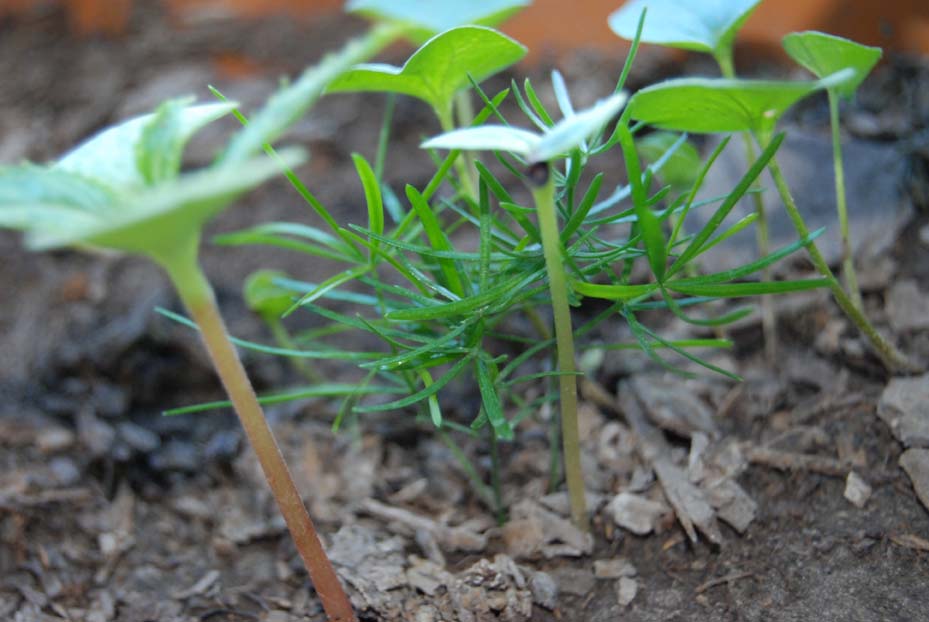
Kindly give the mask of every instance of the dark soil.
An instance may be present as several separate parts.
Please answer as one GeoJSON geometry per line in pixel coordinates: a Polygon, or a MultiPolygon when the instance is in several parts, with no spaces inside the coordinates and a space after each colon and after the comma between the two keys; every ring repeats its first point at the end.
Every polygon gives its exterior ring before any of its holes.
{"type": "MultiPolygon", "coordinates": [[[[897,462],[903,448],[875,411],[888,377],[825,296],[787,299],[780,306],[779,366],[764,363],[757,319],[735,329],[736,349],[719,359],[748,379],[741,386],[706,377],[687,383],[681,398],[712,412],[711,449],[767,447],[831,459],[846,471],[743,465],[733,476],[758,507],[743,534],[724,525],[721,543],[693,542],[668,512],[642,537],[620,528],[605,508],[596,512],[593,552],[563,555],[570,533],[527,553],[520,529],[498,529],[445,447],[427,427],[405,423],[403,413],[332,436],[327,428],[339,404],[321,402],[268,409],[294,474],[365,619],[454,620],[929,621],[929,516],[897,462]],[[480,536],[481,546],[469,546],[386,515],[385,507],[411,512],[480,536]],[[874,493],[860,509],[844,497],[848,467],[870,484],[874,493]],[[625,576],[595,577],[594,561],[626,560],[625,576]]],[[[0,619],[25,621],[322,620],[324,616],[233,416],[222,412],[165,419],[160,410],[222,396],[194,335],[153,312],[154,307],[180,308],[159,270],[134,259],[73,253],[27,254],[14,234],[0,233],[0,586],[0,619]]],[[[325,23],[207,21],[178,29],[151,8],[136,13],[131,34],[120,40],[73,40],[55,11],[28,21],[0,23],[0,163],[47,160],[109,122],[149,109],[164,97],[191,92],[206,100],[210,83],[252,110],[273,90],[278,74],[294,74],[363,25],[340,17],[325,23]],[[228,71],[230,54],[246,54],[258,71],[242,77],[228,71]]],[[[929,204],[929,62],[893,58],[869,83],[846,119],[853,139],[898,150],[899,168],[869,171],[894,191],[903,226],[866,261],[868,312],[888,333],[890,288],[904,281],[915,282],[917,317],[929,304],[929,204]]],[[[300,172],[323,202],[348,221],[364,219],[362,195],[348,154],[354,150],[372,154],[383,101],[377,98],[324,99],[288,138],[309,145],[313,160],[300,172]]],[[[584,404],[589,486],[607,501],[630,487],[662,502],[661,489],[635,453],[635,437],[611,402],[592,400],[584,404]]],[[[291,253],[206,246],[203,256],[233,334],[269,340],[259,321],[247,312],[238,293],[244,276],[258,267],[274,267],[308,280],[326,278],[331,267],[291,253]]],[[[504,495],[512,508],[531,500],[521,525],[533,525],[547,481],[546,428],[530,421],[504,449],[504,495]]],[[[416,147],[419,137],[436,129],[426,110],[402,100],[397,113],[398,148],[387,166],[392,184],[427,182],[428,160],[416,147]]],[[[219,232],[273,219],[302,220],[308,211],[288,185],[276,181],[253,193],[215,225],[219,232]]],[[[631,377],[661,383],[667,375],[636,354],[606,359],[593,378],[609,395],[631,377]]],[[[565,61],[564,72],[590,100],[610,88],[618,61],[581,57],[565,61]]],[[[293,374],[281,361],[248,355],[246,362],[260,392],[286,386],[293,374]]],[[[929,329],[916,326],[894,335],[907,352],[925,362],[929,353],[929,329]]],[[[234,124],[211,130],[191,148],[191,164],[206,162],[234,124]]],[[[791,121],[806,133],[824,132],[822,103],[803,106],[791,121]]],[[[691,433],[667,434],[675,463],[686,465],[691,433]]],[[[633,78],[641,84],[678,69],[654,59],[633,78]]],[[[490,463],[484,447],[464,445],[482,469],[490,463]]]]}

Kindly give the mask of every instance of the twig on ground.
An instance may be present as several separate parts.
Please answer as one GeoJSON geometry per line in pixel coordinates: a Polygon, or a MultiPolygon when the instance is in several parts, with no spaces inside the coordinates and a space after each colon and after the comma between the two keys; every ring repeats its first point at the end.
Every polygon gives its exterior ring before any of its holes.
{"type": "Polygon", "coordinates": [[[699,595],[708,590],[721,585],[728,584],[744,579],[754,577],[754,572],[736,572],[720,577],[709,580],[698,586],[695,590],[695,594],[699,595]]]}

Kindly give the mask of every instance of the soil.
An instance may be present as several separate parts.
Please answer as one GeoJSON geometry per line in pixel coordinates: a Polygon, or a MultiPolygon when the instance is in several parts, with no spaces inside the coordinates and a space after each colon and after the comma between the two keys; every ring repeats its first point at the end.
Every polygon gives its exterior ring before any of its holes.
{"type": "MultiPolygon", "coordinates": [[[[503,488],[512,522],[499,529],[436,434],[399,413],[332,436],[327,426],[339,404],[320,402],[268,409],[313,516],[364,619],[654,621],[929,620],[929,515],[897,460],[905,448],[876,411],[889,378],[826,297],[816,294],[779,303],[779,364],[766,364],[757,319],[746,320],[732,334],[737,346],[718,360],[747,378],[741,386],[706,375],[666,390],[670,409],[649,400],[647,386],[668,387],[666,374],[637,354],[605,359],[592,374],[582,410],[589,488],[604,500],[595,515],[592,545],[564,521],[559,495],[545,496],[548,454],[544,424],[529,421],[503,450],[503,488]],[[706,487],[694,469],[711,472],[743,502],[733,522],[700,530],[695,541],[675,518],[653,473],[641,458],[619,386],[643,402],[674,464],[706,487]],[[640,536],[614,522],[615,497],[625,490],[659,508],[640,536]],[[860,508],[845,497],[850,469],[872,488],[860,508]],[[791,468],[774,468],[761,450],[784,451],[791,468]],[[687,418],[705,410],[709,420],[687,418]]],[[[0,233],[0,515],[0,619],[26,621],[321,620],[325,618],[232,415],[223,412],[165,418],[162,409],[221,397],[194,335],[152,311],[154,307],[180,308],[159,271],[134,259],[74,253],[27,254],[16,235],[0,233]]],[[[57,11],[0,25],[0,160],[47,160],[107,123],[148,109],[164,97],[189,92],[207,100],[210,83],[252,110],[273,90],[277,75],[295,73],[364,25],[345,17],[309,24],[283,19],[244,23],[215,18],[177,29],[150,8],[135,12],[130,34],[119,40],[72,39],[57,11]]],[[[852,139],[897,150],[899,168],[863,170],[896,194],[863,211],[903,205],[899,224],[867,260],[865,286],[867,312],[917,360],[929,360],[929,327],[923,319],[929,296],[929,140],[929,62],[897,57],[880,68],[845,118],[852,139]]],[[[348,221],[365,218],[349,152],[373,152],[382,99],[344,96],[325,100],[288,137],[309,146],[313,159],[301,173],[323,202],[348,221]]],[[[270,339],[238,296],[243,277],[257,267],[274,267],[312,281],[331,273],[330,266],[289,253],[205,245],[203,259],[234,335],[270,339]]],[[[435,129],[427,112],[413,102],[399,102],[395,132],[400,142],[387,167],[391,184],[425,185],[428,159],[416,148],[420,136],[435,129]]],[[[304,218],[306,208],[285,183],[265,185],[221,218],[216,232],[270,220],[304,218]]],[[[580,55],[561,64],[585,94],[605,93],[618,70],[616,59],[580,55]]],[[[292,371],[273,358],[245,357],[260,392],[292,382],[292,371]]],[[[205,163],[234,125],[217,125],[191,147],[190,164],[205,163]]],[[[790,122],[813,134],[825,130],[825,105],[812,102],[796,110],[790,122]]],[[[633,77],[634,87],[681,69],[653,56],[633,77]]],[[[466,443],[463,448],[486,470],[486,448],[466,443]]],[[[797,195],[820,192],[821,186],[796,188],[797,195]]],[[[476,398],[464,394],[464,414],[476,398]]]]}

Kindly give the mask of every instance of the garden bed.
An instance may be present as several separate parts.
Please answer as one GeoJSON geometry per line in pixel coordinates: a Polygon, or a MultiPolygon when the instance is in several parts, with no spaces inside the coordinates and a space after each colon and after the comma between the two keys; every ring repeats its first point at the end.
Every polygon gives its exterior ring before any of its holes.
{"type": "MultiPolygon", "coordinates": [[[[548,428],[529,421],[502,451],[503,494],[511,515],[508,526],[498,527],[449,452],[431,430],[397,413],[366,420],[334,437],[328,430],[339,404],[322,401],[268,409],[295,477],[362,619],[459,620],[918,620],[929,607],[929,515],[898,462],[905,445],[926,443],[890,428],[890,379],[827,295],[790,295],[778,301],[778,366],[765,361],[759,320],[748,318],[732,331],[735,347],[713,361],[747,378],[739,385],[710,375],[674,384],[642,354],[611,354],[592,367],[580,407],[587,486],[601,500],[590,540],[568,523],[565,499],[548,494],[548,428]],[[663,500],[642,444],[657,419],[667,431],[660,450],[693,481],[715,477],[738,503],[720,503],[719,522],[696,524],[694,540],[663,500]],[[623,490],[655,505],[631,508],[615,498],[623,490]],[[644,411],[645,430],[634,421],[636,405],[644,411]],[[708,417],[676,420],[683,413],[706,412],[708,417]]],[[[221,397],[211,370],[191,332],[152,312],[154,307],[181,308],[158,270],[134,259],[73,253],[27,254],[14,234],[0,233],[2,305],[0,323],[0,618],[15,620],[323,620],[321,608],[233,415],[221,412],[163,418],[162,409],[221,397]]],[[[141,15],[125,40],[77,40],[64,36],[61,16],[14,23],[0,42],[0,77],[17,87],[0,93],[0,162],[49,159],[103,125],[149,109],[167,96],[192,92],[207,100],[209,83],[251,108],[265,100],[280,73],[294,74],[361,27],[357,21],[337,17],[312,29],[283,19],[246,25],[212,21],[175,33],[154,9],[141,15]]],[[[887,165],[848,167],[869,200],[852,196],[854,222],[865,236],[862,281],[869,315],[918,361],[929,361],[929,203],[929,62],[891,57],[864,86],[846,121],[853,152],[887,165]]],[[[313,159],[299,172],[340,219],[364,222],[364,201],[349,153],[373,149],[383,101],[361,96],[325,98],[288,138],[308,145],[313,159]]],[[[289,253],[222,248],[205,244],[203,258],[233,335],[269,340],[238,294],[244,277],[259,266],[284,269],[309,281],[327,278],[331,267],[289,253]]],[[[438,131],[422,107],[400,100],[388,182],[425,186],[419,140],[438,131]]],[[[301,218],[307,208],[286,183],[276,180],[253,193],[216,223],[223,232],[268,220],[301,218]]],[[[815,144],[790,147],[801,171],[829,138],[825,101],[806,104],[788,120],[815,144]]],[[[604,93],[620,70],[617,60],[589,56],[566,61],[565,76],[583,76],[576,92],[604,93]]],[[[245,362],[260,391],[280,388],[293,373],[278,360],[249,354],[245,362]]],[[[191,163],[206,163],[233,123],[208,130],[190,150],[191,163]]],[[[629,86],[636,88],[677,70],[658,57],[640,63],[629,86]]],[[[832,188],[828,167],[794,189],[802,205],[832,188]]],[[[462,386],[454,415],[467,422],[480,403],[475,391],[462,386]]],[[[929,391],[927,378],[891,390],[912,401],[929,391]]],[[[480,469],[490,465],[486,447],[464,444],[480,469]]]]}

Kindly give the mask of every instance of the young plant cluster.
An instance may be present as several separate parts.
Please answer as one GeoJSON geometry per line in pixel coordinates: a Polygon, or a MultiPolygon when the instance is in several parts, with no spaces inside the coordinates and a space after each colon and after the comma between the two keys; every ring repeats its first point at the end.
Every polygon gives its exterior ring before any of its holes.
{"type": "Polygon", "coordinates": [[[558,112],[547,108],[530,80],[490,94],[480,84],[519,61],[527,49],[492,27],[527,3],[523,0],[489,0],[423,5],[412,0],[351,0],[347,7],[373,19],[370,31],[329,56],[273,96],[250,120],[230,102],[202,105],[171,99],[154,112],[105,131],[52,164],[0,167],[0,225],[23,229],[30,248],[101,247],[145,255],[165,268],[191,318],[173,317],[198,329],[251,442],[327,612],[334,621],[355,617],[314,531],[232,344],[293,358],[312,385],[265,398],[269,402],[313,396],[345,395],[335,429],[346,419],[378,411],[406,412],[429,423],[462,461],[480,497],[503,519],[497,460],[488,486],[457,446],[453,433],[487,438],[494,459],[498,444],[512,440],[520,424],[557,400],[559,417],[553,419],[575,524],[587,528],[577,422],[578,348],[638,348],[666,367],[675,368],[659,351],[668,351],[721,374],[732,375],[701,358],[694,349],[730,345],[723,339],[668,340],[638,320],[644,310],[665,309],[688,323],[721,326],[745,316],[747,309],[696,317],[691,309],[712,301],[827,287],[890,368],[905,365],[905,359],[873,329],[861,311],[848,241],[837,124],[838,98],[852,95],[881,52],[820,33],[797,33],[784,40],[789,53],[819,78],[801,83],[735,79],[731,46],[737,30],[759,1],[698,3],[633,0],[610,18],[612,29],[634,43],[615,88],[589,109],[575,110],[564,77],[551,74],[558,112]],[[271,244],[341,263],[344,268],[319,284],[267,270],[247,282],[246,301],[271,325],[275,347],[229,339],[197,259],[201,226],[241,193],[282,172],[319,218],[316,223],[270,222],[217,239],[227,245],[271,244]],[[292,170],[304,158],[300,150],[275,151],[270,145],[324,93],[386,92],[387,109],[373,164],[357,153],[353,158],[368,210],[365,224],[338,222],[292,170]],[[846,292],[823,259],[790,194],[775,157],[784,135],[775,133],[776,120],[797,100],[821,90],[828,92],[834,125],[837,196],[845,249],[846,292]],[[425,187],[407,185],[398,196],[383,180],[390,147],[391,113],[395,96],[413,96],[432,108],[443,133],[422,143],[434,156],[435,170],[425,187]],[[710,52],[719,62],[724,78],[672,79],[629,96],[622,90],[641,41],[710,52]],[[728,138],[703,163],[684,135],[651,130],[742,133],[750,147],[745,175],[726,196],[697,199],[705,178],[728,138]],[[762,210],[731,224],[726,218],[740,199],[753,195],[763,170],[769,170],[799,235],[796,243],[768,251],[762,210]],[[212,166],[180,174],[183,146],[196,130],[231,111],[243,126],[212,166]],[[704,253],[751,225],[759,228],[760,256],[755,262],[725,272],[701,274],[696,263],[704,253]],[[766,276],[772,264],[805,247],[821,278],[773,282],[766,276]],[[468,422],[449,417],[442,390],[460,380],[474,385],[481,403],[468,422]],[[313,359],[348,361],[363,370],[363,379],[352,385],[327,383],[313,359]],[[363,63],[401,36],[420,46],[401,67],[363,63]],[[604,343],[594,338],[601,323],[620,320],[628,324],[635,343],[604,343]],[[280,319],[297,311],[322,317],[325,327],[292,336],[280,319]],[[336,342],[345,331],[360,331],[382,343],[382,348],[348,352],[336,342]],[[586,298],[606,301],[601,311],[579,323],[571,313],[586,298]],[[604,189],[605,173],[621,160],[628,184],[604,189]],[[705,225],[688,233],[687,216],[696,209],[712,212],[705,225]],[[515,101],[522,115],[516,122],[502,113],[504,101],[515,101]],[[528,386],[543,387],[541,397],[529,398],[528,386]],[[389,398],[367,402],[371,392],[389,398]]]}

